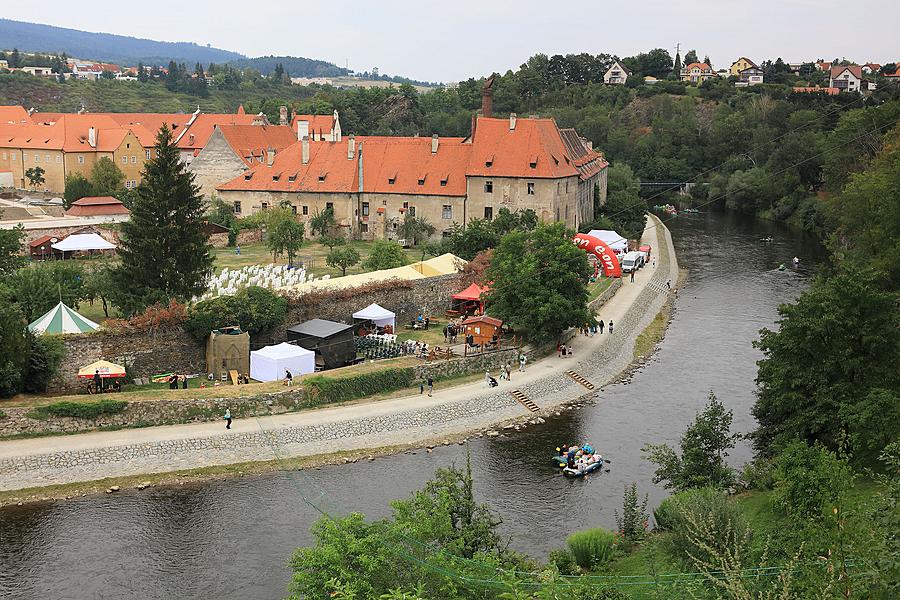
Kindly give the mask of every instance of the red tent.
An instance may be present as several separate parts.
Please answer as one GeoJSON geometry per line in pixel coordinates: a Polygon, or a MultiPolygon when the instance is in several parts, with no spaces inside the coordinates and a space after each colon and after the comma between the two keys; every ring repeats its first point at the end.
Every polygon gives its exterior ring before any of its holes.
{"type": "MultiPolygon", "coordinates": [[[[475,283],[473,283],[464,290],[452,296],[452,299],[457,301],[467,306],[471,303],[477,303],[477,309],[479,313],[484,313],[483,301],[481,295],[489,291],[489,286],[480,286],[475,283]]],[[[469,309],[462,312],[467,312],[475,307],[469,307],[469,309]]]]}

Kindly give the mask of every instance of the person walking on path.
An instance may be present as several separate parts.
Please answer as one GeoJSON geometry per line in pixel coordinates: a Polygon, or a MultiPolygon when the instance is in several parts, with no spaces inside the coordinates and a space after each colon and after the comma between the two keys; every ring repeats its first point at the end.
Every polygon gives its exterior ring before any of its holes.
{"type": "Polygon", "coordinates": [[[656,260],[655,255],[652,259],[652,268],[656,269],[656,260]]]}
{"type": "Polygon", "coordinates": [[[95,394],[102,392],[102,379],[98,369],[96,369],[93,377],[94,391],[95,394]]]}
{"type": "Polygon", "coordinates": [[[613,329],[614,325],[612,320],[610,320],[609,323],[608,330],[610,335],[614,334],[613,333],[613,329]]]}
{"type": "Polygon", "coordinates": [[[510,363],[506,363],[505,367],[504,368],[506,375],[506,377],[507,381],[511,381],[511,367],[510,363]]]}
{"type": "Polygon", "coordinates": [[[226,408],[225,414],[224,415],[224,419],[226,422],[226,429],[231,429],[232,417],[230,412],[230,408],[226,408]]]}
{"type": "Polygon", "coordinates": [[[420,382],[420,395],[424,393],[424,389],[426,384],[425,379],[422,379],[420,382]]]}
{"type": "Polygon", "coordinates": [[[525,371],[525,366],[527,359],[526,355],[522,352],[519,357],[519,369],[520,373],[525,371]]]}
{"type": "Polygon", "coordinates": [[[434,384],[433,379],[430,375],[427,379],[428,392],[428,396],[431,397],[433,393],[434,384]]]}
{"type": "Polygon", "coordinates": [[[632,270],[630,273],[630,282],[633,283],[634,283],[635,279],[635,270],[632,270]]]}
{"type": "Polygon", "coordinates": [[[188,379],[186,374],[182,375],[182,389],[188,389],[188,379]]]}
{"type": "Polygon", "coordinates": [[[598,331],[601,336],[604,332],[605,322],[601,319],[598,323],[598,331]]]}

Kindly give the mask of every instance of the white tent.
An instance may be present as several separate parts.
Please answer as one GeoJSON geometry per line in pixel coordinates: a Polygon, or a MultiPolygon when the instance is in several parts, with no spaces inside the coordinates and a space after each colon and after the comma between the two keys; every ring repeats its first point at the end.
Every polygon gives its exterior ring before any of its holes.
{"type": "Polygon", "coordinates": [[[352,315],[354,319],[367,320],[371,321],[380,327],[388,325],[395,327],[396,319],[396,314],[388,310],[375,303],[373,303],[352,315]]]}
{"type": "Polygon", "coordinates": [[[89,233],[85,234],[73,234],[58,242],[51,245],[52,248],[63,252],[72,251],[106,250],[115,249],[115,245],[109,242],[96,233],[89,233]]]}
{"type": "Polygon", "coordinates": [[[315,352],[292,344],[282,343],[277,345],[265,347],[250,353],[250,377],[258,381],[276,381],[284,378],[287,370],[294,376],[315,372],[315,352]]]}
{"type": "Polygon", "coordinates": [[[605,242],[615,253],[627,252],[628,244],[627,240],[623,236],[612,230],[591,230],[586,234],[605,242]]]}

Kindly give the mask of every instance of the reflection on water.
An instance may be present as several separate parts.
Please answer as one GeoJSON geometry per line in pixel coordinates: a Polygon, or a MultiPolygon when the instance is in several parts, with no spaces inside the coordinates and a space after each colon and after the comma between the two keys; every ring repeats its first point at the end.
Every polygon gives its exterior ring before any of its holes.
{"type": "MultiPolygon", "coordinates": [[[[596,405],[548,419],[546,423],[510,437],[477,440],[468,444],[478,493],[499,511],[515,548],[542,558],[572,531],[596,525],[612,527],[624,485],[634,480],[656,505],[666,494],[651,483],[652,467],[641,458],[640,449],[647,442],[675,442],[711,390],[734,412],[734,429],[750,432],[757,353],[751,345],[761,327],[773,325],[778,304],[792,299],[804,288],[809,268],[820,258],[817,246],[778,226],[722,214],[684,215],[669,221],[681,265],[691,272],[679,294],[674,319],[657,354],[629,383],[605,387],[596,405]],[[561,443],[589,440],[612,460],[609,473],[580,480],[562,479],[548,460],[551,450],[561,443]],[[801,268],[778,271],[779,263],[789,264],[794,255],[801,258],[801,268]],[[765,244],[759,239],[771,235],[776,240],[765,244]]],[[[308,502],[333,515],[359,510],[374,519],[389,514],[389,502],[421,486],[436,468],[466,461],[466,447],[454,445],[416,454],[302,472],[280,473],[240,480],[72,500],[0,511],[0,597],[79,599],[135,597],[139,598],[283,598],[290,574],[287,563],[294,548],[310,541],[309,528],[320,515],[308,502]]],[[[743,445],[731,455],[736,466],[749,458],[749,449],[743,445]]]]}

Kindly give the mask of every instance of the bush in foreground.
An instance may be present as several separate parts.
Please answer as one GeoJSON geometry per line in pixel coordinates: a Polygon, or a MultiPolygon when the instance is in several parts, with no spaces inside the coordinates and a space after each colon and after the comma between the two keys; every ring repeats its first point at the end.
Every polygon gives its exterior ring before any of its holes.
{"type": "Polygon", "coordinates": [[[615,536],[613,532],[602,528],[595,528],[574,533],[567,538],[567,544],[573,555],[576,563],[585,570],[607,563],[613,556],[615,548],[615,536]]]}

